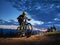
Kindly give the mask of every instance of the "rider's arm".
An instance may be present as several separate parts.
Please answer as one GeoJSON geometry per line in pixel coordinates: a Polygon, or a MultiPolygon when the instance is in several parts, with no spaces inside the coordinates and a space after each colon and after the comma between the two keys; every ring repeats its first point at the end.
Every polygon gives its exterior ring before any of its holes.
{"type": "Polygon", "coordinates": [[[27,16],[26,19],[30,21],[31,19],[30,20],[27,16]]]}
{"type": "Polygon", "coordinates": [[[27,15],[26,18],[27,19],[28,19],[27,15]]]}

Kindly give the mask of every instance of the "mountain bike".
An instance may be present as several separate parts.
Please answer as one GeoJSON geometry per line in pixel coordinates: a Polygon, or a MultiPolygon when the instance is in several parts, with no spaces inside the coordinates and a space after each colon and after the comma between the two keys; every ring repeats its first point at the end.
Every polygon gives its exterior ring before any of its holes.
{"type": "Polygon", "coordinates": [[[18,36],[22,37],[23,36],[30,37],[32,34],[33,27],[32,27],[31,23],[28,23],[27,20],[30,21],[32,19],[25,19],[20,26],[17,27],[17,32],[18,36]]]}

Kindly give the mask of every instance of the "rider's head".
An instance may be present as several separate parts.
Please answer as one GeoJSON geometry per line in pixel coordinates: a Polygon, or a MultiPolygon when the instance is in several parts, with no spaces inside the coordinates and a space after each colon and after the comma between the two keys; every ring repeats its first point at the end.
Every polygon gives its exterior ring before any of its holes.
{"type": "Polygon", "coordinates": [[[26,12],[24,10],[23,15],[26,16],[26,12]]]}

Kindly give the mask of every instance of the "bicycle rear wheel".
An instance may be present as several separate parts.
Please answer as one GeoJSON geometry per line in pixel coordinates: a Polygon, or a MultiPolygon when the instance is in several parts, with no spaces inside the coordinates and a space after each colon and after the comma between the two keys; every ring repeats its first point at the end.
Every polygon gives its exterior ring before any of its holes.
{"type": "Polygon", "coordinates": [[[20,36],[21,33],[20,26],[18,26],[16,32],[18,37],[19,36],[20,36]]]}

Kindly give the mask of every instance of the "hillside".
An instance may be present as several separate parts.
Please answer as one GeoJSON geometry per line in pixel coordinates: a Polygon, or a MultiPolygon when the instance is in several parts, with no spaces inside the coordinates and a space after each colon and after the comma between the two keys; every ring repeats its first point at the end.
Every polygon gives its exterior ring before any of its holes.
{"type": "Polygon", "coordinates": [[[52,32],[53,33],[49,32],[51,33],[40,34],[36,35],[32,35],[32,36],[28,38],[24,37],[19,38],[21,37],[17,38],[0,38],[0,44],[3,45],[60,45],[60,35],[59,37],[60,33],[60,32],[54,32],[56,33],[52,32]]]}

